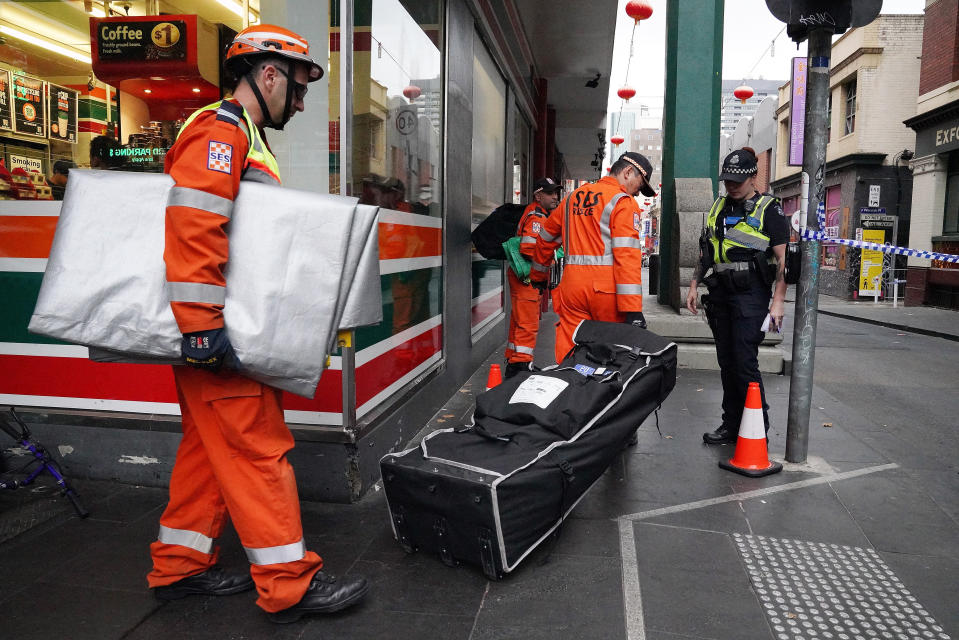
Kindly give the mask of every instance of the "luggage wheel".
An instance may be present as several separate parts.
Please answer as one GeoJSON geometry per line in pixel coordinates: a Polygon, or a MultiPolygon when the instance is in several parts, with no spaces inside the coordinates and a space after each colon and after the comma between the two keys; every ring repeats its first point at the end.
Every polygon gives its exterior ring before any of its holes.
{"type": "Polygon", "coordinates": [[[497,581],[502,578],[502,574],[496,569],[495,554],[491,532],[487,529],[482,529],[479,538],[480,559],[484,574],[491,580],[497,581]]]}

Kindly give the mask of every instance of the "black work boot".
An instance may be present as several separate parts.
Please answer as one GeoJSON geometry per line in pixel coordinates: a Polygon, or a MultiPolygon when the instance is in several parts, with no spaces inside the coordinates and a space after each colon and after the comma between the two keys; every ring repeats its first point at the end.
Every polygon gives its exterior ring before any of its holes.
{"type": "Polygon", "coordinates": [[[299,620],[302,616],[317,613],[330,613],[342,610],[358,602],[365,596],[369,589],[367,581],[361,577],[348,577],[341,580],[321,570],[314,575],[303,597],[300,602],[284,610],[270,613],[271,621],[281,624],[291,623],[299,620]]]}
{"type": "Polygon", "coordinates": [[[523,371],[533,371],[532,362],[508,362],[504,374],[504,379],[508,379],[523,371]]]}
{"type": "Polygon", "coordinates": [[[713,432],[708,432],[703,434],[703,441],[707,444],[726,444],[735,443],[738,438],[738,429],[732,429],[725,425],[722,425],[713,432]]]}
{"type": "Polygon", "coordinates": [[[248,571],[244,572],[228,573],[219,565],[215,565],[205,572],[184,578],[172,584],[153,588],[155,598],[162,600],[176,600],[193,594],[222,596],[235,594],[249,590],[254,587],[254,583],[248,571]]]}

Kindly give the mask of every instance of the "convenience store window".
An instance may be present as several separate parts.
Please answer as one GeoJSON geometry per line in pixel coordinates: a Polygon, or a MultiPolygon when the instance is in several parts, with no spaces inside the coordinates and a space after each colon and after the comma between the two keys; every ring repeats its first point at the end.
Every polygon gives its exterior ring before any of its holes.
{"type": "MultiPolygon", "coordinates": [[[[506,194],[506,136],[507,118],[506,83],[481,38],[475,33],[473,47],[473,119],[471,221],[473,228],[504,202],[506,194]]],[[[503,261],[485,259],[474,250],[472,265],[472,296],[471,327],[474,335],[495,321],[503,312],[504,281],[503,261]]]]}
{"type": "Polygon", "coordinates": [[[234,82],[222,72],[222,54],[238,30],[261,21],[288,24],[308,37],[315,58],[326,68],[325,78],[311,86],[308,109],[311,119],[322,123],[322,136],[305,135],[294,143],[283,139],[285,134],[269,131],[268,138],[278,158],[285,184],[326,192],[333,144],[328,133],[334,113],[328,106],[329,66],[330,12],[328,0],[247,0],[247,15],[242,0],[137,0],[118,2],[63,0],[55,2],[0,2],[0,184],[0,198],[29,199],[62,199],[64,183],[63,171],[72,167],[162,173],[165,155],[187,117],[198,108],[228,96],[234,82]],[[305,145],[316,152],[295,164],[291,159],[305,145]],[[306,12],[311,20],[301,23],[288,18],[306,12]]]}

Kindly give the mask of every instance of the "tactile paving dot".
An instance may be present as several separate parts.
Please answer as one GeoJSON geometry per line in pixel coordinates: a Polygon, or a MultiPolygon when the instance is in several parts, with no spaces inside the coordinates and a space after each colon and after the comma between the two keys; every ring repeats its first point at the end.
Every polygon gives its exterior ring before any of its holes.
{"type": "Polygon", "coordinates": [[[815,543],[734,533],[733,539],[742,557],[755,592],[760,600],[776,640],[952,640],[934,618],[927,612],[874,550],[835,544],[815,543]]]}

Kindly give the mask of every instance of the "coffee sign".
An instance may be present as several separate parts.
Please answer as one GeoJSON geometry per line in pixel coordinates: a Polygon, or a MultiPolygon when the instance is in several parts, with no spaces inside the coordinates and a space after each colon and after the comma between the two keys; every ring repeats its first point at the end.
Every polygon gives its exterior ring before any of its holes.
{"type": "Polygon", "coordinates": [[[12,119],[11,101],[10,94],[10,75],[8,71],[0,69],[0,129],[13,130],[12,119]]]}
{"type": "Polygon", "coordinates": [[[49,138],[72,143],[77,143],[77,101],[78,93],[70,89],[48,83],[48,113],[50,119],[49,138]]]}
{"type": "Polygon", "coordinates": [[[14,116],[14,130],[18,133],[35,136],[46,137],[46,114],[44,102],[44,82],[39,79],[14,73],[12,83],[14,98],[13,102],[14,116]]]}
{"type": "Polygon", "coordinates": [[[99,21],[96,26],[96,42],[99,62],[157,61],[162,60],[178,61],[187,59],[187,24],[181,20],[168,20],[158,18],[152,20],[130,21],[99,21]]]}

